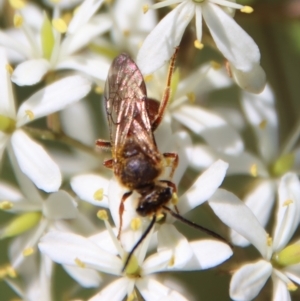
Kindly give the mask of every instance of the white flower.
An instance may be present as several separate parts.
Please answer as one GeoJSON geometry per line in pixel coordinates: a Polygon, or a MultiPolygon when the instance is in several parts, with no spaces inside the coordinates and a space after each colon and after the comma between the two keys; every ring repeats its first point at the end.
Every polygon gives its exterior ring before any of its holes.
{"type": "Polygon", "coordinates": [[[249,263],[242,266],[235,272],[231,280],[230,287],[230,295],[232,299],[242,301],[251,300],[257,296],[259,292],[265,284],[270,276],[273,281],[273,300],[277,300],[286,301],[290,300],[289,290],[295,290],[296,286],[293,282],[300,284],[300,266],[298,254],[299,254],[299,241],[291,245],[287,245],[298,226],[300,221],[300,184],[296,175],[289,173],[281,178],[278,190],[278,207],[273,238],[269,237],[263,228],[259,224],[247,207],[231,193],[220,190],[209,200],[209,204],[222,221],[243,236],[257,248],[263,259],[253,263],[249,263]]]}
{"type": "Polygon", "coordinates": [[[62,109],[68,105],[79,100],[89,93],[91,87],[89,82],[80,76],[76,75],[64,78],[40,90],[24,101],[17,112],[15,106],[11,83],[9,77],[8,65],[3,48],[0,48],[0,81],[2,88],[2,92],[0,102],[1,129],[0,134],[0,154],[2,158],[6,146],[9,152],[14,154],[22,171],[40,188],[48,192],[56,191],[60,187],[61,181],[61,175],[58,167],[43,148],[29,137],[21,128],[29,122],[37,119],[62,109]]]}
{"type": "Polygon", "coordinates": [[[32,260],[28,260],[27,264],[22,266],[22,269],[18,269],[18,278],[26,279],[26,281],[23,281],[21,286],[18,280],[10,277],[5,277],[4,280],[23,300],[34,301],[38,300],[49,301],[53,300],[51,294],[51,283],[49,280],[51,279],[53,271],[53,263],[46,255],[41,255],[40,265],[38,266],[36,258],[31,257],[32,260]]]}
{"type": "MultiPolygon", "coordinates": [[[[191,147],[188,152],[191,165],[197,168],[210,164],[218,158],[221,158],[230,164],[226,175],[244,175],[251,176],[253,180],[248,187],[244,200],[247,205],[253,212],[263,226],[267,225],[276,197],[276,192],[281,178],[289,171],[293,171],[298,172],[300,166],[296,159],[297,154],[296,151],[291,151],[292,146],[284,152],[279,148],[278,119],[275,106],[275,98],[271,88],[267,85],[263,92],[257,96],[244,91],[241,98],[241,103],[244,114],[253,131],[257,141],[257,156],[246,150],[242,152],[233,154],[226,154],[215,149],[205,146],[199,146],[191,147]]],[[[243,237],[232,231],[231,238],[235,245],[244,246],[250,244],[243,237]]]]}
{"type": "Polygon", "coordinates": [[[92,268],[101,272],[113,275],[120,277],[108,285],[101,291],[89,300],[92,301],[108,300],[121,301],[124,297],[134,295],[134,288],[137,288],[145,300],[173,300],[187,300],[186,298],[155,280],[155,274],[159,272],[179,270],[195,270],[208,268],[217,265],[231,256],[232,251],[226,244],[209,240],[197,241],[190,243],[170,225],[163,226],[158,237],[158,252],[153,254],[145,259],[149,244],[153,234],[153,229],[140,245],[126,269],[122,272],[123,265],[129,251],[139,237],[142,231],[132,231],[124,232],[122,240],[123,248],[110,227],[109,223],[105,220],[108,231],[102,232],[88,239],[74,234],[59,232],[50,232],[43,237],[39,245],[40,250],[56,262],[64,264],[81,266],[83,271],[86,268],[92,268]],[[167,231],[163,231],[164,227],[171,228],[167,231]]]}
{"type": "Polygon", "coordinates": [[[150,14],[144,15],[141,8],[144,3],[149,5],[153,4],[153,0],[131,0],[130,5],[128,5],[128,2],[121,0],[116,0],[114,4],[112,11],[112,18],[114,22],[114,26],[112,27],[111,34],[114,45],[121,49],[130,53],[135,57],[139,48],[139,47],[145,38],[149,33],[153,29],[157,23],[157,17],[155,11],[149,11],[150,14]]]}
{"type": "MultiPolygon", "coordinates": [[[[240,153],[244,150],[243,142],[238,132],[219,114],[195,104],[193,104],[196,100],[205,98],[206,94],[217,89],[221,89],[229,86],[233,83],[228,77],[224,69],[214,69],[213,64],[206,64],[197,69],[186,78],[183,79],[177,84],[180,75],[177,69],[173,76],[173,82],[176,82],[171,87],[172,91],[171,95],[170,104],[168,105],[166,114],[171,116],[175,120],[179,122],[204,139],[206,143],[214,149],[222,152],[226,154],[235,154],[240,153]]],[[[147,92],[148,97],[159,100],[164,93],[167,70],[166,66],[164,66],[152,74],[154,75],[149,78],[146,76],[147,92]]],[[[190,147],[185,145],[187,150],[190,147]]]]}
{"type": "Polygon", "coordinates": [[[100,14],[93,16],[102,4],[104,0],[86,0],[81,5],[68,25],[61,17],[59,7],[55,6],[52,20],[52,24],[45,13],[38,9],[34,6],[29,4],[19,9],[15,17],[15,26],[19,28],[15,34],[15,38],[13,40],[9,32],[0,31],[0,44],[8,49],[13,50],[23,56],[26,60],[17,66],[12,75],[12,81],[19,85],[32,85],[37,83],[51,70],[73,69],[85,73],[96,80],[104,81],[107,75],[109,66],[109,62],[99,56],[95,57],[90,54],[80,55],[75,54],[81,50],[97,36],[107,31],[111,26],[112,22],[107,14],[100,14]]]}
{"type": "MultiPolygon", "coordinates": [[[[9,185],[4,183],[0,183],[0,199],[6,200],[0,203],[0,208],[8,212],[19,214],[9,224],[2,229],[1,234],[1,238],[19,235],[11,243],[9,251],[10,259],[12,267],[22,274],[30,273],[33,278],[37,278],[32,269],[32,265],[26,261],[33,262],[31,258],[36,252],[36,248],[41,236],[51,229],[55,229],[63,231],[85,233],[95,232],[95,228],[91,226],[89,222],[77,209],[77,204],[71,196],[66,191],[60,190],[51,194],[46,198],[42,197],[39,192],[33,184],[20,170],[17,164],[13,164],[14,171],[21,189],[21,192],[9,185]]],[[[64,265],[64,268],[72,277],[78,281],[85,287],[89,287],[98,286],[101,281],[101,277],[93,271],[87,269],[83,272],[78,273],[78,269],[64,265]]],[[[47,281],[50,282],[50,275],[47,281]]]]}
{"type": "Polygon", "coordinates": [[[206,0],[202,1],[192,0],[170,0],[161,2],[152,6],[152,8],[157,8],[181,2],[179,5],[163,18],[145,40],[137,56],[137,61],[143,73],[147,75],[162,66],[172,55],[175,48],[179,45],[186,27],[195,15],[196,23],[196,33],[197,39],[195,45],[201,45],[202,35],[202,17],[203,17],[218,48],[229,62],[234,78],[241,87],[253,93],[259,93],[263,88],[265,84],[265,74],[260,65],[260,53],[258,48],[253,40],[220,6],[239,9],[245,12],[250,12],[251,8],[243,6],[231,1],[221,0],[206,0]]]}

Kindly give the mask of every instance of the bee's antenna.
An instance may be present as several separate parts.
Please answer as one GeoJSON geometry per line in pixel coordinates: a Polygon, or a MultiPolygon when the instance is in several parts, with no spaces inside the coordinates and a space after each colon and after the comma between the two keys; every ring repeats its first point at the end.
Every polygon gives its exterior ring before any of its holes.
{"type": "Polygon", "coordinates": [[[153,227],[156,221],[156,215],[154,214],[152,219],[150,223],[145,231],[138,241],[136,243],[130,252],[125,262],[123,267],[122,272],[124,272],[127,266],[128,265],[131,258],[135,251],[142,242],[147,236],[153,227]]]}
{"type": "Polygon", "coordinates": [[[184,217],[165,206],[162,206],[164,210],[168,211],[173,217],[186,224],[209,235],[228,244],[231,248],[232,249],[233,249],[233,245],[220,235],[204,227],[189,220],[184,218],[184,217]]]}

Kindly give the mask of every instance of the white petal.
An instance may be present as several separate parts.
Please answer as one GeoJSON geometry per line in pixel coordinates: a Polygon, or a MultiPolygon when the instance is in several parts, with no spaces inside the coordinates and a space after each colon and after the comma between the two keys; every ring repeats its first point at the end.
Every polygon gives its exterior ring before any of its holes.
{"type": "Polygon", "coordinates": [[[71,186],[74,191],[81,199],[86,201],[94,205],[107,208],[108,206],[108,200],[107,198],[108,194],[108,190],[109,180],[99,175],[91,174],[87,174],[85,175],[81,175],[73,177],[70,182],[71,186]],[[95,198],[95,194],[99,189],[103,189],[103,199],[99,200],[95,198]]]}
{"type": "Polygon", "coordinates": [[[21,200],[23,197],[19,190],[7,183],[1,182],[0,183],[0,200],[8,200],[13,202],[17,202],[21,200]]]}
{"type": "MultiPolygon", "coordinates": [[[[16,35],[18,38],[21,34],[20,30],[12,29],[7,29],[6,31],[0,30],[0,46],[1,46],[5,47],[8,53],[7,54],[9,58],[14,57],[16,56],[20,58],[20,55],[22,59],[31,57],[31,52],[28,46],[30,46],[25,44],[23,40],[21,43],[20,39],[16,38],[16,35]]],[[[23,34],[22,37],[24,38],[23,34]]]]}
{"type": "Polygon", "coordinates": [[[253,68],[253,65],[259,63],[260,59],[260,53],[258,47],[250,36],[236,23],[234,19],[227,14],[218,6],[209,2],[202,3],[203,16],[213,38],[217,46],[222,53],[238,70],[249,71],[253,68]]]}
{"type": "Polygon", "coordinates": [[[33,211],[37,211],[41,209],[41,206],[39,206],[30,200],[25,199],[23,195],[17,189],[10,185],[2,182],[1,184],[0,182],[0,200],[6,200],[12,203],[13,207],[8,211],[11,212],[20,212],[33,211]]]}
{"type": "Polygon", "coordinates": [[[196,27],[196,33],[197,39],[200,43],[202,40],[202,9],[201,5],[196,5],[195,7],[195,11],[196,27]]]}
{"type": "Polygon", "coordinates": [[[1,115],[4,115],[13,119],[15,119],[16,113],[15,108],[15,104],[13,95],[11,82],[9,73],[7,69],[6,68],[8,64],[5,51],[4,48],[0,47],[0,76],[1,90],[1,94],[0,109],[1,115]]]}
{"type": "Polygon", "coordinates": [[[175,49],[180,43],[181,39],[186,27],[194,16],[195,4],[191,1],[185,1],[179,5],[163,18],[150,33],[142,44],[137,56],[137,63],[140,69],[143,74],[149,74],[161,67],[164,63],[170,59],[173,54],[175,49]]]}
{"type": "Polygon", "coordinates": [[[78,75],[69,76],[59,80],[48,86],[40,90],[34,94],[21,105],[18,111],[18,127],[29,121],[24,119],[27,110],[32,112],[35,119],[46,116],[62,109],[74,102],[78,101],[89,93],[91,86],[90,82],[86,79],[78,75]]]}
{"type": "Polygon", "coordinates": [[[73,34],[66,37],[61,46],[62,48],[60,55],[62,57],[71,55],[78,51],[92,42],[94,38],[104,33],[110,29],[112,25],[111,17],[107,14],[99,14],[91,19],[90,21],[82,26],[75,32],[73,34]]]}
{"type": "Polygon", "coordinates": [[[272,265],[268,262],[263,260],[257,261],[259,262],[244,265],[238,270],[234,274],[231,280],[230,285],[230,297],[235,300],[242,301],[249,301],[256,297],[268,279],[271,275],[272,269],[272,265]]]}
{"type": "Polygon", "coordinates": [[[228,164],[220,159],[213,164],[205,171],[204,171],[192,186],[184,195],[180,197],[180,200],[178,204],[178,209],[181,214],[185,214],[187,212],[200,205],[211,197],[222,183],[225,176],[228,164]]]}
{"type": "Polygon", "coordinates": [[[267,86],[261,94],[257,95],[245,92],[242,93],[241,105],[248,121],[251,125],[254,131],[258,141],[257,144],[258,145],[261,157],[269,164],[274,161],[278,155],[279,146],[278,135],[278,120],[276,112],[275,103],[275,98],[270,86],[267,86]],[[263,123],[263,126],[260,125],[263,123]]]}
{"type": "Polygon", "coordinates": [[[291,301],[291,297],[287,287],[287,284],[278,277],[272,277],[273,279],[273,294],[272,301],[291,301]]]}
{"type": "MultiPolygon", "coordinates": [[[[251,210],[257,218],[261,225],[265,227],[269,219],[275,200],[276,185],[274,181],[270,180],[260,180],[252,190],[245,196],[244,202],[251,210]]],[[[243,247],[249,245],[249,242],[242,236],[237,233],[233,230],[231,230],[231,241],[236,245],[243,247]]]]}
{"type": "Polygon", "coordinates": [[[73,199],[66,191],[60,190],[60,191],[52,193],[47,199],[44,204],[44,208],[43,213],[47,218],[52,219],[73,219],[77,217],[77,204],[73,199]]]}
{"type": "Polygon", "coordinates": [[[123,277],[123,278],[118,279],[113,282],[105,287],[105,288],[101,290],[102,291],[91,298],[87,300],[89,301],[102,301],[106,300],[113,301],[122,301],[126,295],[127,293],[127,288],[129,284],[129,282],[127,278],[123,277]]]}
{"type": "Polygon", "coordinates": [[[82,286],[86,288],[95,287],[99,287],[102,281],[102,279],[99,273],[94,270],[85,268],[85,269],[78,267],[63,265],[63,267],[68,274],[76,281],[82,286]]]}
{"type": "Polygon", "coordinates": [[[86,24],[95,13],[101,5],[102,4],[104,0],[85,0],[76,11],[76,13],[72,19],[68,27],[68,32],[69,34],[73,34],[77,32],[80,28],[86,24]]]}
{"type": "Polygon", "coordinates": [[[47,60],[43,59],[35,59],[31,60],[28,60],[18,65],[14,71],[11,77],[11,80],[15,83],[20,86],[31,85],[33,85],[41,81],[43,77],[50,69],[50,64],[47,60]]]}
{"type": "Polygon", "coordinates": [[[235,81],[238,85],[241,88],[248,92],[257,94],[262,92],[266,84],[266,74],[262,67],[258,64],[253,65],[251,70],[247,71],[242,71],[237,69],[231,64],[230,63],[230,67],[232,75],[235,81]]]}
{"type": "Polygon", "coordinates": [[[206,141],[209,145],[217,150],[227,154],[235,154],[240,153],[243,149],[243,143],[241,138],[237,131],[230,125],[221,117],[214,113],[205,109],[199,107],[187,105],[184,105],[173,111],[173,116],[181,123],[186,126],[195,133],[201,135],[206,141]]]}
{"type": "Polygon", "coordinates": [[[28,208],[33,208],[31,207],[40,208],[37,210],[41,210],[44,202],[44,200],[40,194],[39,191],[31,180],[22,172],[14,154],[10,152],[10,159],[17,181],[24,196],[27,200],[27,204],[28,208]]]}
{"type": "Polygon", "coordinates": [[[110,64],[109,64],[107,60],[104,60],[99,57],[98,59],[91,59],[87,56],[86,58],[82,56],[74,56],[72,57],[66,57],[68,58],[63,60],[57,65],[57,69],[59,70],[63,69],[67,69],[79,71],[86,73],[88,76],[92,76],[94,78],[98,80],[104,81],[106,80],[110,64]]]}
{"type": "Polygon", "coordinates": [[[57,191],[61,184],[61,176],[59,168],[54,161],[50,158],[48,154],[44,149],[44,148],[35,142],[21,130],[16,130],[11,138],[11,143],[17,160],[21,170],[26,175],[32,180],[37,187],[47,192],[57,191]]]}
{"type": "Polygon", "coordinates": [[[40,251],[49,256],[54,261],[61,264],[65,264],[73,266],[77,266],[75,260],[79,260],[89,268],[96,269],[103,272],[115,275],[119,275],[123,266],[121,259],[103,250],[88,239],[72,233],[65,232],[50,231],[40,240],[39,247],[40,251]]]}
{"type": "Polygon", "coordinates": [[[24,23],[28,24],[30,27],[37,31],[39,31],[40,30],[44,19],[43,12],[44,12],[41,8],[41,7],[33,3],[27,2],[25,6],[22,9],[22,16],[24,19],[24,23]]]}
{"type": "Polygon", "coordinates": [[[221,152],[218,152],[212,148],[205,145],[195,145],[194,147],[190,147],[187,151],[190,163],[191,166],[197,169],[201,169],[206,168],[215,161],[220,158],[226,162],[227,162],[229,166],[226,175],[239,175],[243,174],[253,177],[253,169],[257,176],[264,177],[268,177],[269,173],[264,163],[257,157],[246,151],[239,154],[233,155],[227,155],[221,152]]]}
{"type": "Polygon", "coordinates": [[[142,278],[138,280],[137,279],[136,285],[141,294],[146,301],[159,301],[163,300],[166,301],[188,301],[184,297],[177,292],[172,290],[169,288],[163,285],[159,282],[153,279],[149,278],[142,278]]]}
{"type": "Polygon", "coordinates": [[[201,270],[206,269],[217,266],[232,256],[233,253],[231,249],[228,245],[224,243],[219,241],[206,239],[207,240],[202,240],[191,242],[190,245],[193,250],[193,256],[181,270],[191,271],[196,270],[201,270]]]}
{"type": "Polygon", "coordinates": [[[187,240],[173,225],[169,224],[165,224],[160,227],[157,235],[158,243],[158,252],[164,251],[171,250],[172,260],[172,265],[165,268],[174,269],[181,269],[192,256],[193,255],[193,251],[189,244],[187,240]]]}
{"type": "Polygon", "coordinates": [[[232,193],[222,189],[218,189],[216,193],[210,198],[208,202],[211,207],[217,216],[229,227],[233,229],[253,244],[260,252],[264,258],[267,254],[268,249],[267,244],[267,234],[257,219],[249,208],[232,193]]]}
{"type": "MultiPolygon", "coordinates": [[[[84,144],[94,147],[95,145],[95,141],[98,137],[97,130],[95,126],[96,122],[96,117],[94,113],[94,109],[90,105],[85,99],[81,100],[81,101],[74,103],[66,108],[60,112],[61,121],[61,125],[64,133],[73,138],[76,139],[84,144]]],[[[88,166],[86,170],[89,170],[88,166]]]]}
{"type": "Polygon", "coordinates": [[[144,261],[143,266],[144,275],[148,275],[154,273],[160,272],[162,271],[166,271],[170,270],[170,269],[169,265],[172,259],[172,250],[163,250],[165,251],[158,252],[151,255],[144,261]]]}
{"type": "MultiPolygon", "coordinates": [[[[109,232],[104,230],[104,231],[101,232],[96,234],[89,237],[89,241],[90,240],[96,244],[101,248],[106,251],[112,254],[118,255],[118,252],[109,232]]],[[[114,228],[116,235],[117,237],[117,230],[118,229],[114,228]]],[[[125,236],[127,233],[128,232],[125,232],[125,236]]],[[[123,232],[122,235],[123,237],[123,232]]]]}
{"type": "MultiPolygon", "coordinates": [[[[296,282],[299,286],[300,282],[300,263],[292,265],[291,265],[284,268],[282,271],[286,276],[294,282],[296,282]]],[[[299,244],[300,244],[299,240],[298,243],[299,244]]]]}
{"type": "Polygon", "coordinates": [[[190,166],[198,170],[202,170],[207,168],[216,161],[219,157],[215,151],[210,147],[206,145],[193,145],[195,146],[188,147],[187,150],[187,154],[190,166]]]}
{"type": "Polygon", "coordinates": [[[294,173],[287,173],[281,178],[278,190],[278,199],[279,197],[277,216],[273,245],[274,250],[279,251],[287,244],[294,233],[299,224],[300,220],[300,184],[297,175],[294,173]]]}
{"type": "Polygon", "coordinates": [[[145,0],[141,2],[141,0],[131,0],[131,6],[126,2],[121,0],[117,0],[114,4],[114,8],[112,12],[114,17],[114,21],[116,24],[115,29],[117,28],[118,31],[129,31],[129,32],[138,30],[142,32],[150,32],[154,28],[157,23],[157,15],[155,10],[149,10],[146,15],[142,12],[141,5],[148,4],[149,6],[153,4],[153,0],[145,0]]]}
{"type": "MultiPolygon", "coordinates": [[[[180,81],[174,98],[175,99],[185,95],[188,93],[193,92],[202,97],[207,93],[214,91],[216,89],[220,89],[225,88],[232,85],[233,83],[229,77],[225,68],[217,69],[212,68],[211,64],[207,63],[202,65],[188,76],[180,81]]],[[[172,108],[172,102],[169,107],[172,108]]]]}

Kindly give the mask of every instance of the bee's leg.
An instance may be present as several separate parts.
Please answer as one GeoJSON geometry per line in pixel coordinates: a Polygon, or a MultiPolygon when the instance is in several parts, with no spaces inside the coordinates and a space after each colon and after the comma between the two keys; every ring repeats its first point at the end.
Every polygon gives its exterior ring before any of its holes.
{"type": "Polygon", "coordinates": [[[124,210],[124,203],[128,197],[132,194],[133,191],[129,191],[129,192],[124,193],[121,200],[119,208],[119,221],[120,219],[119,225],[118,234],[117,238],[120,240],[121,233],[123,221],[122,218],[124,210]]]}
{"type": "Polygon", "coordinates": [[[114,164],[114,160],[112,159],[107,159],[109,160],[105,160],[103,163],[104,166],[109,169],[113,169],[114,164]]]}
{"type": "Polygon", "coordinates": [[[172,77],[175,67],[175,62],[179,48],[180,47],[176,47],[173,55],[170,62],[167,79],[166,87],[164,91],[162,99],[160,103],[159,109],[156,117],[153,123],[152,124],[152,132],[153,130],[154,132],[161,122],[166,108],[170,99],[171,93],[171,85],[172,77]]]}
{"type": "Polygon", "coordinates": [[[110,150],[112,147],[111,142],[109,141],[98,139],[95,143],[97,147],[99,147],[101,149],[106,150],[110,150]]]}
{"type": "Polygon", "coordinates": [[[176,184],[170,181],[166,180],[161,180],[159,181],[165,183],[169,186],[167,187],[171,187],[173,191],[172,198],[172,203],[174,206],[176,213],[179,214],[179,211],[177,205],[178,201],[177,190],[176,184]]]}
{"type": "Polygon", "coordinates": [[[170,176],[171,180],[177,167],[178,166],[179,158],[177,153],[163,153],[163,155],[165,159],[170,159],[168,160],[172,162],[166,166],[170,166],[172,167],[171,170],[170,176]]]}

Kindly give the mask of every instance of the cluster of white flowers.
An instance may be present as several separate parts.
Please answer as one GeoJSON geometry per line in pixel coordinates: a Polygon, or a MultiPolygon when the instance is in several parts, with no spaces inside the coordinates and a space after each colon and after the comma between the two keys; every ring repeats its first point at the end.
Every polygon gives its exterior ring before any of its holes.
{"type": "MultiPolygon", "coordinates": [[[[22,300],[35,301],[67,300],[114,301],[130,300],[165,301],[204,300],[199,273],[194,273],[197,296],[186,289],[183,272],[212,269],[226,261],[220,268],[230,281],[226,295],[219,296],[218,288],[208,300],[225,300],[250,301],[257,297],[271,276],[272,292],[266,291],[268,300],[288,301],[300,282],[300,240],[293,239],[300,222],[300,183],[297,175],[300,170],[299,149],[295,146],[300,133],[299,124],[283,148],[279,142],[279,125],[274,94],[260,65],[260,51],[253,39],[234,21],[235,10],[248,14],[253,12],[252,8],[232,0],[66,0],[26,1],[22,0],[0,0],[0,149],[1,169],[0,192],[0,286],[0,301],[19,296],[22,300]],[[177,46],[179,47],[175,71],[172,76],[170,101],[161,122],[154,135],[160,153],[178,153],[179,163],[171,180],[169,163],[166,159],[163,175],[158,179],[176,184],[179,197],[173,189],[173,198],[166,206],[175,212],[172,217],[167,210],[155,213],[157,221],[150,230],[151,216],[142,217],[136,211],[139,194],[135,191],[120,205],[129,188],[121,185],[113,171],[105,168],[102,163],[112,155],[95,147],[95,139],[109,137],[103,93],[110,66],[114,58],[123,52],[128,52],[144,76],[149,98],[162,99],[165,92],[168,64],[177,46]],[[186,218],[222,234],[223,239],[204,237],[177,229],[174,215],[184,216],[191,211],[186,218]],[[235,105],[227,108],[208,103],[221,90],[237,90],[241,108],[235,105]],[[74,282],[55,287],[57,274],[53,268],[55,263],[59,263],[74,282]],[[218,62],[201,59],[205,50],[221,58],[218,62]],[[244,140],[244,129],[253,130],[252,139],[244,140]],[[247,191],[240,200],[236,195],[242,185],[247,191]],[[126,265],[127,254],[140,242],[126,265]],[[168,273],[169,282],[164,279],[163,273],[168,273]],[[220,188],[225,178],[228,185],[220,188]],[[204,215],[207,225],[200,221],[204,215]],[[139,239],[149,230],[144,240],[139,239]]],[[[225,282],[216,277],[214,287],[225,282]]]]}

